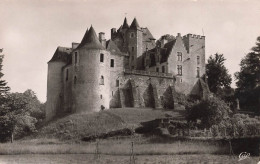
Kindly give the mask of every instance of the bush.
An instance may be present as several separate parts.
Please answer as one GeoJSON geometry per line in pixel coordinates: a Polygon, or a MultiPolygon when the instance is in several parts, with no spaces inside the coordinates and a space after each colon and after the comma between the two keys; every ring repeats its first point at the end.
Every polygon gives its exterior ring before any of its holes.
{"type": "Polygon", "coordinates": [[[215,124],[216,124],[220,123],[223,119],[227,119],[229,116],[230,112],[231,112],[229,107],[225,102],[218,98],[214,97],[204,100],[196,104],[196,103],[188,109],[188,114],[187,118],[188,122],[196,122],[199,120],[201,120],[201,127],[204,128],[208,128],[215,124]]]}

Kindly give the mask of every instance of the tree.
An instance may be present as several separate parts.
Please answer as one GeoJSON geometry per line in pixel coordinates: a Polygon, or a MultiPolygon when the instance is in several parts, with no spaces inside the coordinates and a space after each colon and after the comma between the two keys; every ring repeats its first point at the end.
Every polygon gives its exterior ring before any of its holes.
{"type": "MultiPolygon", "coordinates": [[[[4,55],[0,55],[0,98],[4,97],[8,92],[10,89],[7,85],[7,82],[1,78],[5,75],[2,73],[2,69],[3,65],[2,62],[3,64],[4,55]]],[[[2,51],[2,49],[0,49],[0,54],[2,51]]]]}
{"type": "Polygon", "coordinates": [[[228,71],[224,65],[224,61],[226,60],[223,55],[224,54],[219,54],[217,53],[213,56],[211,55],[208,60],[208,62],[206,65],[206,73],[208,77],[208,84],[210,91],[218,95],[220,95],[223,89],[227,89],[230,88],[230,85],[232,81],[231,75],[227,73],[229,72],[228,71]]]}
{"type": "Polygon", "coordinates": [[[244,107],[258,110],[260,109],[260,98],[259,100],[260,94],[260,35],[257,39],[256,46],[255,45],[252,49],[251,48],[252,52],[250,52],[241,60],[240,65],[240,71],[235,73],[235,77],[237,81],[236,83],[237,87],[236,92],[237,97],[240,99],[241,107],[244,107]]]}

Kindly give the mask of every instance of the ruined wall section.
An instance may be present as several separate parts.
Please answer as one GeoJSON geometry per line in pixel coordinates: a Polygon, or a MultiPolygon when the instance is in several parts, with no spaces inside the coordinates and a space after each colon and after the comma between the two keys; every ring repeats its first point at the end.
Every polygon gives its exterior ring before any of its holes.
{"type": "Polygon", "coordinates": [[[151,107],[153,106],[147,106],[147,104],[152,104],[151,103],[147,103],[147,101],[154,101],[154,108],[162,108],[162,101],[166,91],[170,86],[174,86],[174,79],[171,77],[163,77],[147,75],[136,74],[128,73],[124,73],[124,76],[120,76],[119,79],[120,83],[119,88],[119,92],[121,104],[122,107],[151,107]],[[131,97],[132,95],[133,99],[133,100],[127,98],[126,95],[131,97]],[[131,87],[131,91],[129,94],[129,87],[131,87]],[[123,93],[127,91],[128,93],[126,94],[123,93]],[[128,101],[134,101],[132,102],[126,102],[128,101]],[[129,104],[132,104],[132,106],[129,106],[129,104]]]}

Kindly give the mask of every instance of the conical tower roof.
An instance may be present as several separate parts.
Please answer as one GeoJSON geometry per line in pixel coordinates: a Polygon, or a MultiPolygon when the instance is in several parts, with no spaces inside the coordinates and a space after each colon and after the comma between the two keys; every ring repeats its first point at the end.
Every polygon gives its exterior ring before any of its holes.
{"type": "Polygon", "coordinates": [[[129,27],[129,25],[128,25],[126,17],[125,18],[123,24],[122,29],[128,29],[129,27]]]}
{"type": "Polygon", "coordinates": [[[130,27],[130,28],[135,29],[139,29],[140,27],[135,17],[134,19],[130,27]]]}
{"type": "Polygon", "coordinates": [[[77,48],[78,49],[83,47],[87,49],[105,49],[101,44],[99,40],[93,27],[91,26],[89,30],[87,30],[80,44],[77,48]]]}

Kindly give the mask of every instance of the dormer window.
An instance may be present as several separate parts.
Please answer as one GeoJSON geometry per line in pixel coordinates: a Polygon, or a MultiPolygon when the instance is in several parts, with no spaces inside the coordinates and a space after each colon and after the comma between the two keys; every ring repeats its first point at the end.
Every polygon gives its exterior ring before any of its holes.
{"type": "Polygon", "coordinates": [[[101,53],[100,56],[100,62],[104,62],[104,54],[101,53]]]}

